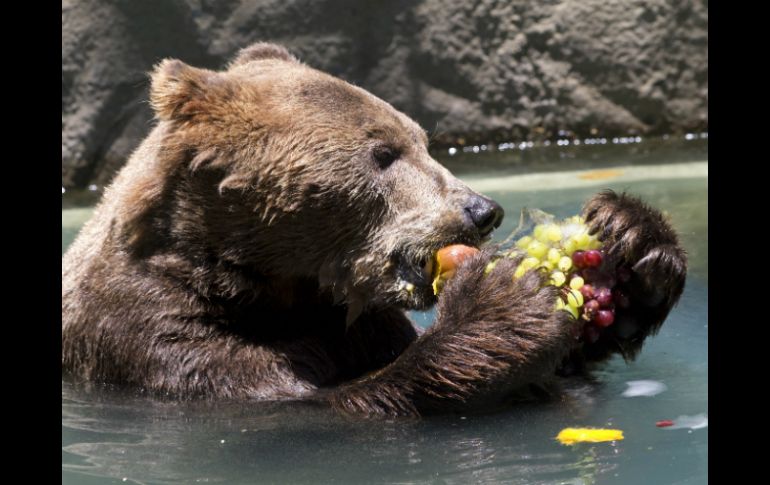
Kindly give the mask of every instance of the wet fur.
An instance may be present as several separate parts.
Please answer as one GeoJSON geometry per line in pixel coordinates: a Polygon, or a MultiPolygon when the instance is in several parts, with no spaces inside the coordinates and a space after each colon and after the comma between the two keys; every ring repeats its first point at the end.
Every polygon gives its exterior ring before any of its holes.
{"type": "Polygon", "coordinates": [[[154,395],[174,398],[305,399],[358,415],[416,415],[493,406],[530,387],[548,383],[558,371],[619,352],[631,359],[647,335],[656,330],[681,293],[687,264],[674,232],[658,212],[630,197],[603,192],[586,205],[588,219],[613,245],[613,254],[635,268],[632,286],[637,311],[631,335],[609,335],[592,346],[580,347],[574,322],[554,308],[554,289],[542,285],[544,275],[535,272],[512,282],[514,261],[502,261],[489,276],[483,276],[489,250],[464,264],[439,298],[436,323],[421,336],[402,309],[425,307],[435,302],[429,291],[411,296],[397,285],[398,259],[414,263],[453,241],[477,245],[482,239],[463,217],[462,203],[474,193],[427,155],[425,133],[407,117],[362,90],[303,66],[281,46],[258,44],[242,51],[224,72],[197,69],[174,60],[163,61],[153,74],[152,102],[159,119],[158,125],[132,156],[62,260],[62,368],[74,379],[130,384],[154,395]],[[368,153],[379,142],[399,150],[400,160],[387,170],[373,165],[368,153]]]}
{"type": "Polygon", "coordinates": [[[392,364],[371,376],[340,388],[332,393],[331,401],[335,407],[349,413],[400,415],[411,415],[452,410],[484,409],[533,384],[542,384],[552,379],[554,370],[576,342],[575,333],[577,323],[564,312],[553,311],[557,289],[543,284],[547,277],[544,273],[532,272],[514,282],[511,277],[518,261],[502,260],[489,275],[484,276],[484,269],[489,259],[489,252],[472,259],[459,268],[455,277],[447,283],[438,304],[436,323],[392,364]]]}

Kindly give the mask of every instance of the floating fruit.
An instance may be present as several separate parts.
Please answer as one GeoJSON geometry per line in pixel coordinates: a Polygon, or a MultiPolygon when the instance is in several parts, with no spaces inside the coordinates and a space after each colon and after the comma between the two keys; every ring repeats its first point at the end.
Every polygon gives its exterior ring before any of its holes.
{"type": "Polygon", "coordinates": [[[600,442],[624,440],[623,430],[611,429],[573,428],[565,428],[557,435],[556,439],[566,445],[571,445],[582,442],[589,442],[593,443],[600,442]]]}

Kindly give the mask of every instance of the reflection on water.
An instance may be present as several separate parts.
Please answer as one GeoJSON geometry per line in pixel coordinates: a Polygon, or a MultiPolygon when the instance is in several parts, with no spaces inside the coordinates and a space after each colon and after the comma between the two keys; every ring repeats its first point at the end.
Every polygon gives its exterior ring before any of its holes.
{"type": "Polygon", "coordinates": [[[333,480],[343,483],[398,482],[422,483],[440,476],[443,483],[518,483],[532,483],[531,478],[564,481],[576,476],[603,474],[615,469],[623,445],[572,449],[561,446],[552,439],[561,427],[570,421],[569,407],[546,405],[525,407],[501,414],[485,416],[453,416],[420,421],[349,421],[330,415],[326,411],[295,404],[265,405],[162,403],[103,389],[87,391],[65,383],[63,390],[63,457],[65,476],[75,482],[80,474],[125,478],[140,482],[173,482],[178,481],[327,483],[333,480]]]}
{"type": "MultiPolygon", "coordinates": [[[[695,177],[675,180],[632,181],[536,191],[495,190],[487,193],[503,205],[508,215],[497,233],[501,238],[513,229],[520,207],[537,207],[563,218],[578,212],[582,201],[603,186],[630,190],[666,211],[679,231],[690,258],[690,274],[682,301],[636,361],[628,365],[619,358],[606,364],[590,382],[577,381],[563,401],[524,405],[487,415],[448,416],[415,421],[356,421],[338,417],[318,407],[289,403],[255,404],[159,401],[121,390],[62,382],[62,483],[466,483],[593,484],[705,483],[707,479],[708,428],[656,428],[656,421],[681,417],[706,417],[708,410],[708,353],[707,178],[695,177]],[[563,427],[613,427],[624,430],[625,441],[564,446],[553,439],[563,427]],[[623,396],[632,381],[656,381],[655,391],[623,396]]],[[[62,212],[62,251],[90,212],[86,209],[69,209],[62,212]]],[[[430,323],[432,311],[413,315],[424,326],[430,323]]],[[[467,177],[471,185],[485,181],[476,173],[467,177]]]]}

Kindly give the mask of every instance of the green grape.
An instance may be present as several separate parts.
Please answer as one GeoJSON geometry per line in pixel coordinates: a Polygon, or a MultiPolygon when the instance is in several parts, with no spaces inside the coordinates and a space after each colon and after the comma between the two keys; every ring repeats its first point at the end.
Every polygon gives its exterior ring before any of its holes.
{"type": "Polygon", "coordinates": [[[586,232],[582,232],[574,236],[578,250],[587,250],[590,243],[590,237],[586,232]]]}
{"type": "Polygon", "coordinates": [[[579,314],[578,309],[564,302],[561,298],[557,298],[557,301],[555,307],[556,310],[563,310],[569,312],[573,317],[573,318],[577,319],[579,314]]]}
{"type": "Polygon", "coordinates": [[[579,276],[575,276],[570,280],[570,284],[569,285],[571,289],[579,291],[581,287],[582,288],[585,283],[583,278],[579,276]]]}
{"type": "Polygon", "coordinates": [[[601,249],[602,245],[601,241],[595,238],[592,238],[588,245],[588,249],[597,249],[595,250],[601,249]]]}
{"type": "Polygon", "coordinates": [[[573,318],[577,319],[579,315],[579,312],[577,308],[571,305],[567,304],[564,308],[564,310],[567,310],[573,317],[573,318]]]}
{"type": "Polygon", "coordinates": [[[520,248],[525,250],[529,244],[534,240],[531,236],[525,236],[521,238],[516,242],[516,247],[520,248]]]}
{"type": "Polygon", "coordinates": [[[562,231],[558,226],[554,224],[549,224],[544,231],[544,236],[548,242],[559,242],[562,238],[562,231]]]}
{"type": "Polygon", "coordinates": [[[516,279],[522,277],[526,272],[528,270],[520,265],[519,265],[515,271],[513,276],[515,280],[516,279]]]}
{"type": "Polygon", "coordinates": [[[559,262],[562,257],[562,253],[556,248],[552,248],[548,250],[547,257],[548,261],[555,265],[559,263],[559,262]]]}
{"type": "Polygon", "coordinates": [[[566,282],[566,277],[564,273],[560,271],[555,271],[551,273],[551,276],[550,283],[555,286],[560,287],[566,282]]]}
{"type": "Polygon", "coordinates": [[[563,244],[564,251],[567,256],[571,256],[578,248],[578,244],[574,236],[571,237],[563,244]]]}
{"type": "Polygon", "coordinates": [[[581,307],[584,302],[583,295],[578,291],[571,288],[567,294],[567,303],[572,306],[577,307],[581,307]]]}
{"type": "Polygon", "coordinates": [[[548,247],[540,241],[533,241],[528,245],[527,249],[527,253],[532,257],[540,259],[544,257],[548,251],[548,247]]]}
{"type": "MultiPolygon", "coordinates": [[[[585,305],[588,300],[583,292],[594,289],[591,285],[586,283],[579,266],[575,263],[575,255],[577,251],[586,252],[595,249],[601,249],[603,245],[597,237],[589,234],[588,229],[582,216],[577,215],[553,222],[553,217],[534,211],[535,215],[541,223],[535,225],[531,233],[516,240],[515,247],[499,255],[515,259],[522,258],[514,272],[513,279],[521,278],[529,271],[543,269],[550,275],[547,284],[564,289],[556,302],[556,309],[567,311],[575,318],[590,320],[593,314],[585,311],[585,305]]],[[[495,266],[496,261],[487,264],[485,273],[491,272],[495,266]]],[[[596,301],[590,301],[595,307],[596,301]]]]}
{"type": "Polygon", "coordinates": [[[539,267],[541,267],[547,269],[548,271],[552,271],[554,268],[555,267],[553,263],[547,260],[540,262],[539,267]]]}

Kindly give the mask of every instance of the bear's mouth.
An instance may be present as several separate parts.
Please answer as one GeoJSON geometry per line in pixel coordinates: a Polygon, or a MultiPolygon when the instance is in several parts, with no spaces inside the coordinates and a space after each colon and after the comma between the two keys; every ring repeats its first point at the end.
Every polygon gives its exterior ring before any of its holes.
{"type": "Polygon", "coordinates": [[[397,268],[397,278],[399,287],[402,287],[408,291],[415,289],[412,287],[430,287],[433,279],[433,270],[434,266],[433,257],[432,255],[422,259],[421,261],[412,262],[400,261],[397,268]]]}
{"type": "Polygon", "coordinates": [[[438,250],[444,247],[455,244],[461,244],[474,247],[478,249],[481,241],[461,238],[449,240],[425,248],[417,254],[410,254],[406,252],[398,252],[395,256],[395,264],[396,288],[399,300],[407,307],[413,309],[422,309],[433,305],[437,299],[432,286],[433,281],[436,276],[437,266],[435,262],[435,256],[438,250]]]}

